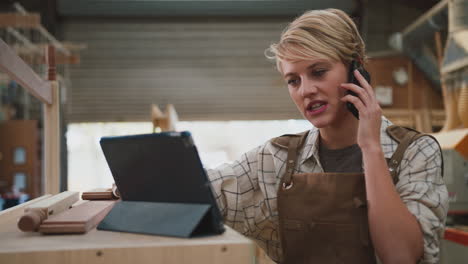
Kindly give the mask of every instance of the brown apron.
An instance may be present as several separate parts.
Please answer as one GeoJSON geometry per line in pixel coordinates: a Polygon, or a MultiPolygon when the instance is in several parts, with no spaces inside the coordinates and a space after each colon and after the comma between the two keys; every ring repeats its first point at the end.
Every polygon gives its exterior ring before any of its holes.
{"type": "MultiPolygon", "coordinates": [[[[297,155],[305,140],[307,133],[289,136],[281,139],[283,147],[288,147],[288,155],[286,169],[279,188],[277,201],[279,218],[279,228],[282,247],[282,263],[287,264],[314,263],[327,263],[333,264],[337,263],[358,264],[376,263],[375,253],[370,236],[366,200],[365,178],[363,173],[305,173],[295,174],[294,170],[297,159],[297,155]]],[[[414,132],[408,133],[401,127],[391,126],[386,131],[394,138],[395,131],[401,133],[395,138],[400,144],[391,159],[387,160],[392,176],[396,183],[397,177],[397,168],[409,143],[422,135],[414,132]]]]}
{"type": "Polygon", "coordinates": [[[373,247],[369,235],[367,216],[365,182],[363,173],[309,173],[293,174],[298,153],[303,141],[300,137],[292,137],[289,142],[287,164],[286,171],[279,188],[277,201],[278,207],[280,236],[282,245],[283,256],[282,263],[288,264],[311,263],[358,263],[363,264],[376,263],[373,247]]]}

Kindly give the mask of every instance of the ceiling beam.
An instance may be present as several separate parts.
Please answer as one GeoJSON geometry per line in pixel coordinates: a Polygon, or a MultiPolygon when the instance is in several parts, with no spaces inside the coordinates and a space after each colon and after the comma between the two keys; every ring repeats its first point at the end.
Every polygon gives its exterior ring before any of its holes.
{"type": "Polygon", "coordinates": [[[338,8],[350,14],[355,8],[355,1],[332,0],[308,1],[264,0],[233,1],[219,0],[202,1],[190,0],[115,0],[58,0],[58,14],[64,16],[138,16],[155,17],[198,16],[296,16],[307,10],[313,9],[338,8]]]}

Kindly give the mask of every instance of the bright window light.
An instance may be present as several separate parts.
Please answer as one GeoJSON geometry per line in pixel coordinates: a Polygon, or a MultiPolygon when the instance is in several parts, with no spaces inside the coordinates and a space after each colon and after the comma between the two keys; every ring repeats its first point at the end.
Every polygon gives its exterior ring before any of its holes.
{"type": "MultiPolygon", "coordinates": [[[[227,162],[232,162],[241,157],[242,154],[274,137],[289,133],[298,133],[310,129],[312,124],[305,120],[275,120],[273,121],[182,121],[177,123],[177,131],[190,131],[193,137],[203,164],[205,168],[212,168],[227,162]]],[[[69,124],[67,134],[68,158],[68,189],[74,191],[85,191],[90,189],[110,187],[114,181],[99,144],[100,138],[104,136],[114,136],[152,133],[152,124],[148,122],[126,122],[122,123],[79,123],[69,124]]]]}

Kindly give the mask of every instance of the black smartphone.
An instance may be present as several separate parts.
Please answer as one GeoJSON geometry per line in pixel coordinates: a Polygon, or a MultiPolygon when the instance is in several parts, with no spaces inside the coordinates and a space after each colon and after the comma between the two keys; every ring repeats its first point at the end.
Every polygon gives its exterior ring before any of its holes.
{"type": "MultiPolygon", "coordinates": [[[[352,83],[357,85],[361,87],[361,85],[354,75],[354,70],[358,70],[361,74],[367,81],[370,85],[371,79],[370,75],[358,61],[354,60],[351,63],[349,70],[348,77],[348,83],[352,83]]],[[[359,120],[359,112],[353,104],[347,101],[346,105],[349,111],[359,120]]],[[[347,94],[350,94],[354,96],[358,96],[355,92],[348,90],[347,89],[347,94]]]]}

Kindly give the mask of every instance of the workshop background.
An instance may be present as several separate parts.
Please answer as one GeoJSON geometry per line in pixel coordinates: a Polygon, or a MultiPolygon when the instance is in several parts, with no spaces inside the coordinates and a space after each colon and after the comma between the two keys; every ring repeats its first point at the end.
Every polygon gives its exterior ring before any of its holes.
{"type": "MultiPolygon", "coordinates": [[[[466,132],[468,125],[468,33],[468,1],[406,0],[326,0],[304,1],[253,0],[243,1],[208,0],[203,1],[61,0],[35,0],[9,1],[0,2],[0,38],[10,46],[41,76],[45,75],[44,46],[49,44],[56,47],[60,105],[60,190],[82,191],[87,189],[110,186],[113,180],[99,145],[99,139],[104,136],[150,133],[172,128],[191,131],[205,167],[212,167],[235,160],[243,153],[275,136],[307,130],[312,125],[303,119],[289,97],[284,81],[264,53],[271,43],[277,42],[283,29],[295,17],[310,9],[339,8],[354,18],[365,41],[370,59],[367,67],[372,77],[372,84],[385,115],[396,124],[414,128],[427,133],[465,129],[461,139],[444,150],[445,176],[451,195],[451,208],[457,212],[455,217],[449,217],[448,225],[459,225],[468,211],[468,146],[466,132]],[[32,17],[28,25],[14,22],[16,15],[32,17]],[[170,122],[166,127],[161,120],[170,122]]],[[[44,194],[43,110],[41,102],[31,95],[4,72],[0,71],[0,210],[44,194]]],[[[444,240],[443,263],[461,263],[458,259],[468,259],[467,244],[444,240]]]]}

